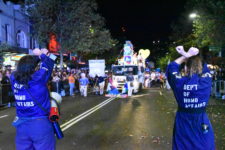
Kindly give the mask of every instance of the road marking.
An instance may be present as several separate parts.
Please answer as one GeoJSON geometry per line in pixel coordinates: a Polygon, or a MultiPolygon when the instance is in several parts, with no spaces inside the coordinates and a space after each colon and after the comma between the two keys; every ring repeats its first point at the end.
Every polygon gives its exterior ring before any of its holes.
{"type": "Polygon", "coordinates": [[[162,92],[160,90],[159,94],[162,96],[162,92]]]}
{"type": "Polygon", "coordinates": [[[112,97],[108,99],[99,104],[92,108],[81,114],[76,117],[61,125],[60,127],[63,127],[69,124],[75,120],[79,118],[88,113],[96,108],[97,108],[102,105],[106,103],[110,100],[112,99],[112,97]]]}
{"type": "Polygon", "coordinates": [[[135,95],[131,97],[133,98],[140,97],[144,96],[149,95],[151,94],[144,94],[140,95],[135,95]]]}
{"type": "Polygon", "coordinates": [[[117,97],[112,97],[108,99],[99,104],[83,113],[72,119],[65,123],[60,126],[62,130],[63,131],[64,131],[72,126],[81,120],[93,113],[101,108],[115,99],[117,97]]]}
{"type": "Polygon", "coordinates": [[[0,120],[2,118],[8,117],[8,115],[2,115],[4,116],[0,116],[0,120]]]}

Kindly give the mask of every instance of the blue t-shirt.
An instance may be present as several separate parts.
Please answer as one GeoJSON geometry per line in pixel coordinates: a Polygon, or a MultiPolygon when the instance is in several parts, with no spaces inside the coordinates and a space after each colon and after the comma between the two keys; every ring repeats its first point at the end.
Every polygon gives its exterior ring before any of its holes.
{"type": "Polygon", "coordinates": [[[80,78],[79,81],[80,85],[85,86],[89,84],[89,82],[88,78],[80,78]]]}
{"type": "Polygon", "coordinates": [[[16,104],[16,112],[18,117],[33,117],[48,116],[48,113],[43,111],[35,102],[33,98],[41,104],[43,108],[45,108],[48,112],[50,109],[50,100],[49,91],[47,85],[47,83],[51,75],[54,65],[54,61],[47,56],[43,54],[39,57],[41,57],[41,63],[40,69],[35,72],[31,77],[31,79],[28,83],[28,89],[23,85],[18,83],[15,79],[13,73],[10,78],[12,87],[12,89],[14,93],[16,104]],[[31,97],[27,90],[29,90],[32,96],[31,97]]]}
{"type": "MultiPolygon", "coordinates": [[[[181,76],[180,71],[180,65],[175,62],[171,62],[168,66],[167,71],[167,78],[170,85],[174,93],[177,102],[179,107],[193,110],[206,107],[208,103],[210,96],[212,81],[212,76],[209,71],[206,64],[204,65],[202,74],[200,75],[195,74],[191,77],[185,76],[181,76]]],[[[192,113],[177,111],[175,119],[173,137],[173,145],[172,150],[189,150],[193,149],[200,150],[215,150],[214,135],[212,127],[207,115],[205,112],[199,113],[192,113]],[[207,125],[207,130],[203,130],[203,125],[207,125]]]]}

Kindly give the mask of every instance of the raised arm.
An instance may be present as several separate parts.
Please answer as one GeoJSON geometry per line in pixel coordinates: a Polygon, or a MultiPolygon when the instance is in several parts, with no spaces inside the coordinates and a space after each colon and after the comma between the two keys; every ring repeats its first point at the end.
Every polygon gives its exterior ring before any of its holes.
{"type": "Polygon", "coordinates": [[[34,49],[33,51],[34,55],[39,56],[39,57],[41,60],[41,64],[40,69],[35,72],[33,76],[33,78],[35,81],[46,82],[44,83],[48,82],[49,79],[51,75],[54,65],[54,61],[55,57],[54,58],[53,54],[49,54],[47,49],[41,49],[43,50],[38,49],[34,49]]]}
{"type": "Polygon", "coordinates": [[[189,58],[198,54],[199,52],[199,50],[197,48],[191,47],[188,52],[185,52],[183,46],[177,46],[176,49],[177,52],[183,56],[180,56],[180,57],[176,59],[168,65],[166,73],[167,78],[169,83],[172,88],[174,88],[177,80],[183,79],[182,78],[180,74],[180,65],[183,63],[189,58]]]}
{"type": "Polygon", "coordinates": [[[186,61],[188,59],[186,58],[187,57],[181,56],[174,61],[175,62],[180,65],[186,61]]]}
{"type": "Polygon", "coordinates": [[[182,55],[182,56],[176,59],[175,62],[180,65],[181,64],[187,60],[189,58],[198,54],[199,52],[199,50],[197,48],[193,47],[192,47],[187,51],[189,52],[185,52],[184,48],[182,47],[184,46],[177,46],[176,49],[177,52],[182,55]]]}

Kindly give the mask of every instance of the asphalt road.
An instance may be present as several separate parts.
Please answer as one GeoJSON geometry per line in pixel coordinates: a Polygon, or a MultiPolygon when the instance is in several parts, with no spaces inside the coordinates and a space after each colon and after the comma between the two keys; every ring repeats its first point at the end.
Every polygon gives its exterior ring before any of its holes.
{"type": "MultiPolygon", "coordinates": [[[[93,95],[89,94],[87,98],[79,97],[81,96],[69,97],[65,97],[61,106],[61,117],[60,122],[65,136],[62,140],[57,140],[57,150],[170,150],[171,147],[173,123],[176,110],[176,103],[171,91],[162,90],[158,88],[144,89],[142,92],[129,98],[108,98],[101,96],[93,95]]],[[[225,150],[225,101],[218,101],[212,100],[207,111],[212,122],[216,137],[217,150],[225,150]]],[[[0,150],[14,150],[15,148],[14,142],[15,130],[11,125],[15,112],[15,108],[9,108],[0,111],[0,150]]]]}

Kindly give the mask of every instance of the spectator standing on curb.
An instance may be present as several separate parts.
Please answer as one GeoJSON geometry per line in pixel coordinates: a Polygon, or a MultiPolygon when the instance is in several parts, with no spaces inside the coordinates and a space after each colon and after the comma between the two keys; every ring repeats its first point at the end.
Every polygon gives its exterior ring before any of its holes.
{"type": "Polygon", "coordinates": [[[79,79],[80,89],[81,96],[87,97],[87,89],[89,82],[88,77],[87,79],[85,73],[81,73],[81,78],[79,79]]]}
{"type": "Polygon", "coordinates": [[[61,82],[60,76],[59,78],[58,72],[54,73],[53,76],[52,80],[53,86],[53,91],[59,93],[60,94],[62,88],[61,84],[60,80],[61,82]]]}
{"type": "Polygon", "coordinates": [[[5,72],[3,74],[2,81],[1,79],[2,89],[2,95],[3,99],[7,99],[8,101],[8,107],[11,107],[14,100],[14,97],[13,92],[11,88],[11,84],[10,79],[11,71],[9,70],[5,70],[5,72]]]}
{"type": "Polygon", "coordinates": [[[11,72],[8,70],[6,70],[3,74],[3,76],[1,82],[3,84],[10,84],[10,78],[11,72]]]}
{"type": "Polygon", "coordinates": [[[98,95],[99,89],[99,80],[98,82],[99,78],[98,75],[96,75],[93,81],[94,81],[94,82],[93,92],[97,95],[98,95]]]}
{"type": "Polygon", "coordinates": [[[68,78],[70,89],[70,96],[74,96],[75,80],[73,73],[71,72],[68,78]]]}
{"type": "Polygon", "coordinates": [[[65,96],[66,94],[67,93],[68,93],[69,86],[68,77],[66,72],[63,72],[61,76],[63,90],[61,92],[61,96],[65,96]]]}

